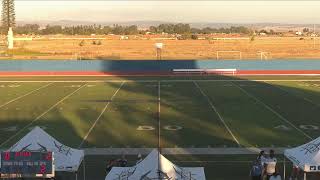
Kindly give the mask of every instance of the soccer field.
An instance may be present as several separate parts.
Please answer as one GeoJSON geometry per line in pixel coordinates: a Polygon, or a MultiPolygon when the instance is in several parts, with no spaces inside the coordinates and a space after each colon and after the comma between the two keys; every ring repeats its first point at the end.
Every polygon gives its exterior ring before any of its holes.
{"type": "Polygon", "coordinates": [[[320,78],[314,77],[269,77],[245,78],[214,76],[216,77],[187,77],[137,78],[72,78],[68,77],[52,78],[0,78],[0,139],[1,149],[8,148],[36,126],[40,126],[53,137],[69,146],[77,148],[146,148],[158,147],[159,138],[161,147],[166,148],[178,147],[183,148],[234,147],[286,147],[299,145],[319,136],[320,122],[318,118],[320,114],[320,78]]]}
{"type": "MultiPolygon", "coordinates": [[[[62,143],[68,146],[76,148],[84,148],[86,152],[86,179],[103,179],[106,174],[104,165],[112,158],[119,158],[121,154],[129,152],[128,157],[130,166],[135,164],[136,150],[143,152],[147,148],[157,148],[159,142],[162,148],[172,148],[171,153],[164,155],[178,165],[197,166],[204,166],[207,179],[214,179],[227,180],[232,179],[243,180],[248,179],[248,172],[255,155],[247,155],[241,154],[241,149],[260,148],[274,148],[278,150],[299,145],[319,136],[320,122],[318,118],[320,114],[320,77],[314,76],[255,76],[246,77],[224,76],[213,76],[169,77],[15,77],[0,77],[0,149],[7,149],[36,126],[39,126],[62,143]],[[233,173],[228,173],[228,169],[233,169],[233,173]],[[189,153],[183,155],[184,150],[189,153]]],[[[280,154],[278,167],[283,173],[283,158],[280,154]]],[[[57,175],[66,179],[75,179],[73,174],[57,175]]],[[[79,179],[84,179],[82,170],[79,174],[79,179]]],[[[289,162],[286,167],[289,173],[291,166],[289,162]]]]}

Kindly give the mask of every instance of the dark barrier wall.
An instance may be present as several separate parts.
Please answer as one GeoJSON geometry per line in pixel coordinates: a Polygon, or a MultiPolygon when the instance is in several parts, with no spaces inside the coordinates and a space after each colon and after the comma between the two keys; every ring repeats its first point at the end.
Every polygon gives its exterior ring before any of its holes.
{"type": "Polygon", "coordinates": [[[241,70],[320,70],[320,60],[273,60],[263,61],[235,60],[237,61],[229,60],[222,61],[216,60],[162,60],[160,61],[152,60],[84,60],[80,61],[70,60],[0,60],[0,71],[26,72],[39,71],[96,71],[100,72],[123,71],[172,71],[172,69],[193,69],[197,68],[210,69],[225,69],[227,68],[241,70]]]}

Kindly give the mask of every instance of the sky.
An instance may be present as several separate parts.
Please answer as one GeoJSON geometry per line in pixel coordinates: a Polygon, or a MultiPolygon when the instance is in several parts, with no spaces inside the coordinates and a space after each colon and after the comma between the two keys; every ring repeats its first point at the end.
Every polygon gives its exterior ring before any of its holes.
{"type": "Polygon", "coordinates": [[[231,23],[293,23],[300,24],[311,23],[320,24],[320,1],[292,1],[288,0],[284,1],[252,1],[200,1],[149,1],[133,1],[135,0],[127,1],[102,1],[104,0],[96,1],[88,0],[77,1],[73,0],[65,1],[61,0],[57,1],[48,1],[44,0],[40,1],[16,0],[15,3],[17,21],[41,21],[76,20],[98,22],[114,22],[143,21],[191,22],[231,23]]]}

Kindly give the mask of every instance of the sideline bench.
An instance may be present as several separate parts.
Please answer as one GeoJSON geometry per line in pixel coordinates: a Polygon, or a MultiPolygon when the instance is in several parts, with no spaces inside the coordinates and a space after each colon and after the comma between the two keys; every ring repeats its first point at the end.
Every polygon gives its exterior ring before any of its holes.
{"type": "Polygon", "coordinates": [[[237,71],[236,69],[173,69],[173,73],[180,74],[220,74],[235,75],[237,71]]]}

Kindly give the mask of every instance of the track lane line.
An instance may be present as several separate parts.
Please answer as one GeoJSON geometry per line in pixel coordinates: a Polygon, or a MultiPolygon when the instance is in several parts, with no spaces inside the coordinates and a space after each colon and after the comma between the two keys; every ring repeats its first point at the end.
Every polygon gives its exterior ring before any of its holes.
{"type": "Polygon", "coordinates": [[[25,94],[15,98],[11,100],[4,103],[5,104],[0,105],[0,109],[1,108],[9,104],[18,100],[31,94],[44,88],[54,83],[54,82],[50,83],[49,83],[45,85],[31,91],[25,94]]]}
{"type": "Polygon", "coordinates": [[[266,108],[273,113],[278,116],[281,120],[285,122],[291,126],[302,134],[309,139],[312,140],[313,138],[307,134],[297,127],[287,119],[277,112],[272,108],[263,102],[263,101],[251,94],[247,91],[236,84],[234,83],[232,83],[232,84],[248,96],[253,99],[257,102],[264,106],[266,108]]]}
{"type": "Polygon", "coordinates": [[[109,104],[111,103],[114,98],[119,91],[122,87],[124,85],[125,81],[122,81],[121,85],[120,86],[115,92],[112,96],[110,100],[112,100],[110,101],[108,101],[108,102],[103,109],[93,124],[90,128],[87,133],[84,137],[80,144],[79,144],[78,148],[81,148],[83,144],[91,133],[94,128],[104,113],[108,108],[109,104]]]}
{"type": "Polygon", "coordinates": [[[198,88],[201,93],[206,99],[214,112],[218,115],[219,119],[227,130],[232,137],[235,142],[237,143],[239,147],[242,147],[238,140],[231,130],[226,123],[223,118],[220,114],[216,108],[213,104],[209,97],[205,94],[201,87],[199,86],[197,82],[193,81],[194,85],[198,88]]]}
{"type": "Polygon", "coordinates": [[[86,83],[67,95],[63,97],[63,98],[53,105],[48,109],[38,116],[28,124],[21,129],[16,133],[5,141],[0,144],[0,148],[1,147],[10,141],[18,135],[27,128],[31,125],[37,121],[46,114],[58,105],[71,96],[87,85],[87,83],[86,83]]]}

